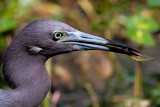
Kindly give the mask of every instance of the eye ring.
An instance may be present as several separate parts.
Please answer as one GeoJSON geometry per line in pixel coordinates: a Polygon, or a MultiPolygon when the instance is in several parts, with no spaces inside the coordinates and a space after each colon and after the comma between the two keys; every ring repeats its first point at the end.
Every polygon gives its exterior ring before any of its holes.
{"type": "Polygon", "coordinates": [[[53,39],[56,41],[60,39],[63,35],[63,33],[61,32],[54,32],[53,35],[53,39]]]}

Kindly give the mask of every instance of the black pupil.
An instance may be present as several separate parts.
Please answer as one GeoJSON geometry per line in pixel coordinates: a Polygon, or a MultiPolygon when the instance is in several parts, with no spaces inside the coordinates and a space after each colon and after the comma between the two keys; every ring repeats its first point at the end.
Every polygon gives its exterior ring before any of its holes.
{"type": "Polygon", "coordinates": [[[61,37],[61,33],[56,33],[56,37],[61,37]]]}
{"type": "Polygon", "coordinates": [[[57,41],[58,40],[64,35],[60,32],[55,32],[53,38],[53,39],[57,41]]]}

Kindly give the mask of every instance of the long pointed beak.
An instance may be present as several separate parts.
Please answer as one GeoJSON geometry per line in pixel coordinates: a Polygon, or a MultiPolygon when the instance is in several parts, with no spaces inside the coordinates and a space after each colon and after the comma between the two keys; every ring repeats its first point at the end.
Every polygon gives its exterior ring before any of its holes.
{"type": "Polygon", "coordinates": [[[80,50],[101,50],[114,52],[119,53],[130,55],[134,55],[138,56],[137,52],[138,53],[142,54],[142,52],[136,49],[126,45],[116,42],[99,37],[89,34],[78,31],[74,32],[65,32],[68,34],[60,41],[66,43],[71,44],[80,50]]]}

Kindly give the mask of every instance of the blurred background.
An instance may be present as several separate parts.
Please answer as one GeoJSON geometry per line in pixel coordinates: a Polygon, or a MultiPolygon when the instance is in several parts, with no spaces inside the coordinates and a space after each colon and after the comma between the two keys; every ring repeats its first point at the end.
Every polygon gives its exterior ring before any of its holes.
{"type": "MultiPolygon", "coordinates": [[[[49,60],[46,64],[48,70],[52,81],[52,87],[46,98],[40,106],[41,107],[160,107],[160,0],[1,0],[0,3],[0,64],[2,64],[2,57],[6,48],[15,36],[30,22],[37,19],[45,18],[62,21],[81,31],[130,45],[141,50],[146,54],[155,58],[156,59],[145,62],[137,62],[126,55],[116,54],[110,52],[98,51],[72,52],[72,53],[56,56],[49,60]]],[[[9,88],[1,76],[0,77],[0,88],[7,89],[9,88]]],[[[0,75],[2,74],[2,70],[0,67],[0,75]]]]}

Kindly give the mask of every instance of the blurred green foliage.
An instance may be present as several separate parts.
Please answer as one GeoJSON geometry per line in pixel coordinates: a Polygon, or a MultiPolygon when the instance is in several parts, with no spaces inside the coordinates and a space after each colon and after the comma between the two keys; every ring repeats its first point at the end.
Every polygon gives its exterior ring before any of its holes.
{"type": "Polygon", "coordinates": [[[0,47],[4,47],[3,48],[7,46],[5,35],[9,34],[13,34],[15,29],[16,29],[16,27],[20,24],[20,20],[18,22],[18,19],[21,19],[23,16],[24,15],[25,15],[28,10],[29,12],[28,6],[29,8],[29,2],[25,1],[24,2],[21,0],[3,0],[1,1],[0,2],[0,37],[1,35],[0,40],[0,47]]]}
{"type": "Polygon", "coordinates": [[[159,86],[156,88],[151,90],[151,97],[154,98],[154,102],[157,102],[155,103],[160,104],[160,99],[159,101],[160,93],[160,86],[159,86]]]}
{"type": "Polygon", "coordinates": [[[1,25],[0,30],[0,35],[2,33],[13,29],[18,25],[18,21],[12,18],[3,18],[5,19],[1,18],[0,21],[0,27],[1,25]]]}
{"type": "Polygon", "coordinates": [[[152,19],[146,18],[139,16],[133,16],[131,17],[127,17],[125,24],[126,26],[126,34],[129,39],[131,39],[131,40],[139,45],[144,46],[153,46],[155,45],[155,41],[151,33],[152,32],[158,31],[159,30],[159,26],[157,22],[152,19]]]}
{"type": "Polygon", "coordinates": [[[150,6],[154,6],[159,7],[160,5],[160,0],[148,0],[149,7],[150,6]]]}

